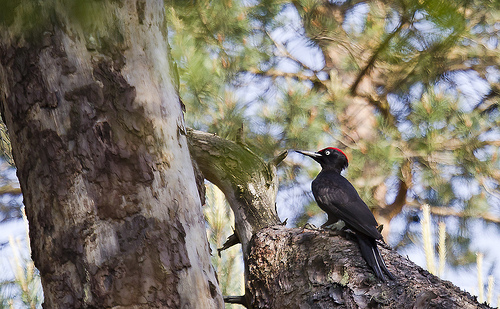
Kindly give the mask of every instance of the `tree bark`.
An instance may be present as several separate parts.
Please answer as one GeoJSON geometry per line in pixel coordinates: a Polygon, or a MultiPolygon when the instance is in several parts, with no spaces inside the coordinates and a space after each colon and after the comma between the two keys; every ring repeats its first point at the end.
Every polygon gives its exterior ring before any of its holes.
{"type": "Polygon", "coordinates": [[[35,28],[44,27],[39,38],[27,33],[17,34],[0,24],[0,100],[3,116],[11,137],[13,154],[29,220],[32,255],[42,278],[46,308],[221,308],[223,304],[210,257],[201,206],[186,140],[182,108],[170,78],[166,27],[163,1],[125,1],[102,2],[101,16],[108,27],[89,34],[75,18],[54,1],[47,18],[51,24],[42,23],[35,28]]]}
{"type": "Polygon", "coordinates": [[[346,235],[323,230],[311,230],[298,228],[288,229],[281,226],[276,226],[259,231],[252,239],[249,260],[249,291],[252,296],[251,304],[256,308],[391,308],[468,308],[491,308],[484,304],[479,304],[475,298],[447,281],[441,280],[384,245],[378,246],[389,269],[398,279],[383,284],[378,280],[361,256],[357,244],[353,241],[346,239],[346,235]]]}

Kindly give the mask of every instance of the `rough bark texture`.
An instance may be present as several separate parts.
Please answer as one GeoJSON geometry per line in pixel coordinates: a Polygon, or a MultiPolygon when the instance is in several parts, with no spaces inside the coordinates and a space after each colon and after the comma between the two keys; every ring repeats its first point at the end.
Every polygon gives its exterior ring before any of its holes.
{"type": "Polygon", "coordinates": [[[449,282],[441,280],[384,245],[378,246],[390,270],[398,279],[384,284],[378,280],[362,258],[356,242],[346,239],[345,235],[324,230],[288,229],[281,226],[276,226],[259,231],[252,239],[249,260],[249,291],[252,296],[252,304],[254,308],[389,308],[441,308],[445,309],[456,308],[491,308],[486,305],[478,304],[476,299],[449,282]]]}
{"type": "Polygon", "coordinates": [[[13,36],[9,29],[0,28],[0,100],[3,116],[11,136],[13,152],[30,226],[30,237],[33,258],[42,278],[46,308],[219,308],[223,306],[215,275],[212,269],[202,213],[186,140],[181,105],[171,82],[169,74],[167,39],[163,1],[127,1],[103,2],[102,9],[114,28],[99,32],[98,40],[89,41],[89,36],[57,6],[50,25],[37,40],[13,36]]]}

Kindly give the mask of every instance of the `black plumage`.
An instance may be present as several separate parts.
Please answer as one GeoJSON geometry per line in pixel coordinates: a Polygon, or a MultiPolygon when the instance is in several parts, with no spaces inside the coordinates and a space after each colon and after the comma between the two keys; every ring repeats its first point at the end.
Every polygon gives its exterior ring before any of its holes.
{"type": "Polygon", "coordinates": [[[390,279],[394,280],[394,276],[390,273],[385,264],[378,249],[376,241],[383,238],[377,228],[378,224],[375,219],[372,213],[349,181],[339,173],[348,166],[348,160],[346,155],[339,149],[329,147],[317,152],[301,151],[296,151],[302,154],[310,157],[321,164],[322,169],[312,183],[312,192],[319,207],[328,214],[328,220],[323,226],[332,224],[340,220],[344,221],[345,225],[356,234],[361,253],[366,262],[374,271],[377,277],[386,282],[385,273],[390,279]]]}

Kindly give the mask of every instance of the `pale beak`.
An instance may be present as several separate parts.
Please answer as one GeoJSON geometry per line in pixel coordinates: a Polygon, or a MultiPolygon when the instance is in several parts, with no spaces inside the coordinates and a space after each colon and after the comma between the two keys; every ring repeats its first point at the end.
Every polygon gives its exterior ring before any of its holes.
{"type": "Polygon", "coordinates": [[[323,157],[322,156],[322,155],[316,152],[304,151],[296,150],[294,151],[304,155],[308,156],[314,159],[315,158],[323,157]]]}

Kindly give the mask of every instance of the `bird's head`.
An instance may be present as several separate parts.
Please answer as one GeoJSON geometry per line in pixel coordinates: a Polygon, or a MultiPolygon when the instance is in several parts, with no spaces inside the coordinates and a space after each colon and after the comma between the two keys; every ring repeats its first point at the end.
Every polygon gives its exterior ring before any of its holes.
{"type": "Polygon", "coordinates": [[[303,154],[312,158],[316,161],[321,165],[322,169],[326,170],[331,169],[340,172],[344,169],[348,167],[348,159],[344,152],[337,148],[329,147],[321,150],[317,152],[303,151],[296,150],[296,152],[303,154]]]}

